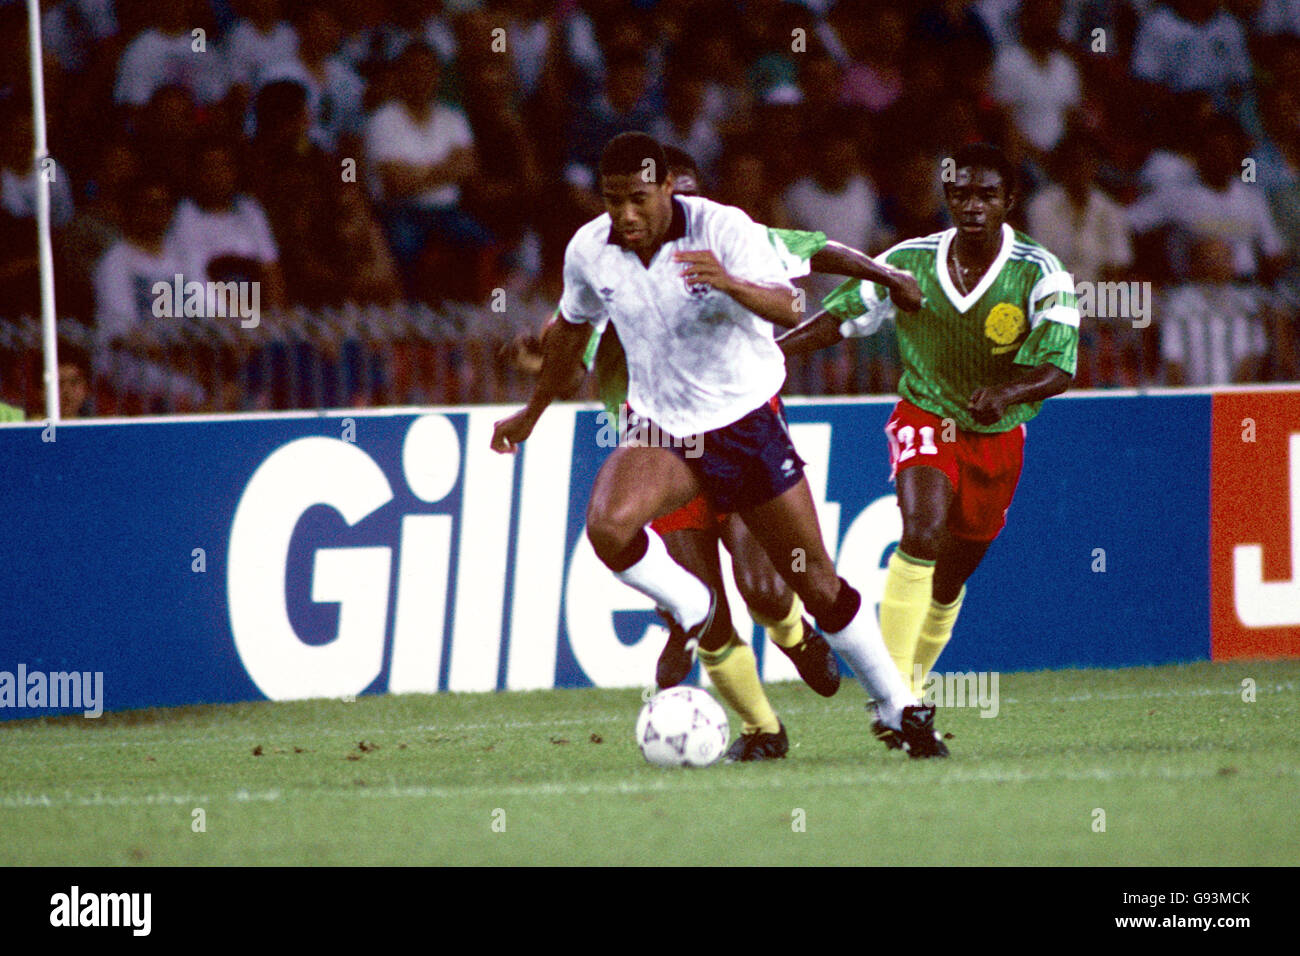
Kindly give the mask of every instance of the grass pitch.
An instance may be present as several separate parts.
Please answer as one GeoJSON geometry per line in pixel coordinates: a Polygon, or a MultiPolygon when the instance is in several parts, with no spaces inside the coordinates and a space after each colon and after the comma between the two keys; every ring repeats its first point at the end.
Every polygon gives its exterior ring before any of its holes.
{"type": "Polygon", "coordinates": [[[1300,793],[1300,661],[1001,674],[999,715],[983,720],[976,709],[942,709],[937,724],[952,735],[949,761],[911,761],[869,739],[861,689],[850,681],[828,702],[795,682],[768,689],[791,734],[791,755],[777,762],[665,771],[643,763],[632,736],[641,698],[638,690],[575,690],[504,694],[364,697],[357,700],[245,704],[0,723],[0,865],[437,865],[444,864],[1294,865],[1300,856],[1295,810],[1300,793]],[[1254,681],[1256,700],[1243,700],[1243,680],[1254,681]]]}

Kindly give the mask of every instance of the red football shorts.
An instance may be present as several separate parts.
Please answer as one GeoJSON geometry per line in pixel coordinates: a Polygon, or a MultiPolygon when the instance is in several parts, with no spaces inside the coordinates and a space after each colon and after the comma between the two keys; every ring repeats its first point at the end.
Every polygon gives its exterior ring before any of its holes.
{"type": "Polygon", "coordinates": [[[944,419],[903,399],[898,402],[885,428],[889,442],[892,481],[902,469],[926,465],[937,468],[947,476],[955,492],[948,516],[948,532],[954,536],[977,541],[993,541],[1002,529],[1021,474],[1026,430],[1023,424],[1001,433],[989,434],[959,430],[951,424],[945,432],[944,419]],[[945,435],[956,437],[951,441],[943,441],[945,435]]]}
{"type": "Polygon", "coordinates": [[[690,529],[707,531],[716,533],[725,515],[718,515],[702,493],[682,507],[651,522],[651,528],[661,536],[676,531],[690,529]]]}

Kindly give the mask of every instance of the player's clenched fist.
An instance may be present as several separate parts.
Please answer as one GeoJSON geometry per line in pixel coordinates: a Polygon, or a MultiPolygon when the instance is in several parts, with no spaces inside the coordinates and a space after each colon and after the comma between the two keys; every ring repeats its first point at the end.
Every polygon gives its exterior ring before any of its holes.
{"type": "Polygon", "coordinates": [[[518,445],[529,437],[537,419],[530,414],[526,408],[511,416],[495,422],[491,445],[492,449],[499,453],[515,453],[518,445]]]}
{"type": "Polygon", "coordinates": [[[705,284],[726,293],[733,283],[732,278],[712,252],[707,250],[678,252],[674,254],[674,261],[684,264],[682,274],[688,285],[705,284]]]}
{"type": "Polygon", "coordinates": [[[967,407],[975,421],[980,424],[989,425],[999,421],[1003,416],[1009,403],[1005,391],[998,386],[980,388],[972,394],[967,407]]]}

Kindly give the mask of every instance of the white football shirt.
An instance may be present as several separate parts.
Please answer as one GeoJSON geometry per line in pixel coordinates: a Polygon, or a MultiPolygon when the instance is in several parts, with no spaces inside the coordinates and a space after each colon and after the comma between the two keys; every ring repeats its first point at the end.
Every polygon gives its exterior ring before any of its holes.
{"type": "Polygon", "coordinates": [[[684,265],[672,259],[677,251],[712,251],[729,275],[753,282],[780,285],[794,294],[780,259],[765,234],[742,210],[698,197],[673,197],[674,212],[667,238],[646,268],[636,254],[611,240],[611,217],[605,213],[578,229],[566,249],[560,314],[567,321],[603,329],[607,321],[613,321],[627,356],[630,407],[673,436],[687,436],[730,425],[766,402],[780,390],[785,378],[785,360],[775,341],[773,324],[746,310],[726,294],[705,286],[689,287],[682,275],[684,265]]]}

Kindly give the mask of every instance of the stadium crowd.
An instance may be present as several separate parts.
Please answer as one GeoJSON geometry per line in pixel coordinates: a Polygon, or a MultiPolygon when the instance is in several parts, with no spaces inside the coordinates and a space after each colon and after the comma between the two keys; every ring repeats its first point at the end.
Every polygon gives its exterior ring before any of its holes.
{"type": "MultiPolygon", "coordinates": [[[[576,227],[602,211],[593,171],[604,141],[624,129],[642,130],[696,158],[706,194],[773,226],[812,229],[869,252],[949,226],[939,176],[942,158],[964,142],[998,142],[1019,167],[1022,197],[1011,221],[1056,253],[1094,297],[1084,312],[1078,387],[1300,380],[1300,0],[744,0],[309,0],[41,0],[50,166],[35,168],[25,3],[7,0],[0,7],[0,400],[41,415],[35,199],[38,175],[50,181],[57,303],[66,348],[64,414],[516,399],[525,392],[527,350],[502,347],[537,329],[559,298],[563,249],[576,227]],[[236,318],[158,318],[155,282],[255,283],[265,320],[252,327],[236,318]]],[[[890,392],[898,375],[893,337],[881,334],[790,365],[792,394],[890,392]]]]}

